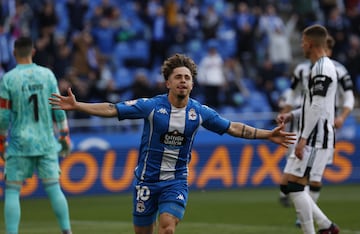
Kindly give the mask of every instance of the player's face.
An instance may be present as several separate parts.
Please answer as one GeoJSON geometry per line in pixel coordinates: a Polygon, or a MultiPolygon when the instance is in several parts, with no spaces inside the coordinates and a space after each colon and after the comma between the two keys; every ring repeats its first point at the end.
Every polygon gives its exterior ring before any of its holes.
{"type": "Polygon", "coordinates": [[[174,69],[168,80],[166,81],[166,85],[169,90],[169,94],[177,96],[179,98],[184,98],[189,96],[191,91],[193,87],[193,79],[192,75],[190,71],[187,67],[179,67],[174,69]]]}
{"type": "Polygon", "coordinates": [[[309,39],[308,37],[307,39],[307,37],[303,35],[302,37],[302,41],[301,45],[303,50],[303,53],[305,58],[309,58],[310,57],[310,53],[311,43],[309,39]]]}

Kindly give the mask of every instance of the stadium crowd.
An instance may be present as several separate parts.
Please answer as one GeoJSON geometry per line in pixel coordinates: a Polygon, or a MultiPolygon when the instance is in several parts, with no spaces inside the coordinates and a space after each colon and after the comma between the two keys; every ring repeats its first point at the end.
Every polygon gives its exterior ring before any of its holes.
{"type": "MultiPolygon", "coordinates": [[[[346,66],[354,83],[356,98],[360,95],[360,0],[319,0],[315,1],[301,0],[258,0],[254,1],[220,0],[52,0],[1,0],[0,13],[0,75],[16,65],[12,55],[13,41],[21,35],[31,35],[35,41],[36,52],[34,62],[52,69],[56,75],[62,94],[70,85],[80,101],[108,101],[113,102],[141,97],[150,97],[166,91],[160,76],[160,65],[165,58],[175,53],[184,53],[192,57],[199,67],[198,84],[192,95],[219,111],[247,112],[263,112],[278,111],[278,103],[282,93],[289,85],[292,69],[302,58],[298,41],[302,29],[316,22],[325,26],[336,41],[333,57],[346,66]]],[[[71,118],[85,118],[88,117],[74,112],[71,118]]]]}

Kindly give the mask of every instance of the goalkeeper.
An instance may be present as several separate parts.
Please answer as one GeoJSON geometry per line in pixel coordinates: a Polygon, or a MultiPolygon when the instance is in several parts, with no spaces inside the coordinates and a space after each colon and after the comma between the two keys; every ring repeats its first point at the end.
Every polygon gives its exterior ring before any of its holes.
{"type": "Polygon", "coordinates": [[[25,179],[32,177],[35,169],[41,179],[63,234],[71,233],[68,203],[60,187],[59,180],[60,171],[58,155],[65,156],[70,152],[70,142],[66,114],[63,110],[53,110],[48,103],[48,98],[53,92],[59,93],[57,81],[52,71],[47,68],[39,66],[31,61],[35,51],[32,40],[27,37],[20,37],[15,41],[14,50],[14,55],[17,63],[16,67],[5,74],[0,81],[0,155],[5,161],[5,194],[4,213],[6,233],[15,234],[19,233],[20,213],[20,190],[25,179]]]}

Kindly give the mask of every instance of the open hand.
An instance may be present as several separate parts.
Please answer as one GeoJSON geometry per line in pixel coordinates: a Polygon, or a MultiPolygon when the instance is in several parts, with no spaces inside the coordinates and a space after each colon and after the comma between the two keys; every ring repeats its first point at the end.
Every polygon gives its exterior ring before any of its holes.
{"type": "Polygon", "coordinates": [[[68,88],[67,93],[68,91],[68,96],[63,96],[59,94],[55,93],[52,94],[52,97],[49,98],[49,102],[52,106],[53,109],[73,110],[77,107],[76,106],[77,102],[74,94],[72,93],[71,88],[68,88]]]}
{"type": "Polygon", "coordinates": [[[288,148],[290,144],[294,144],[296,140],[296,133],[288,132],[284,131],[284,128],[285,126],[283,122],[278,126],[276,127],[272,130],[271,135],[269,139],[273,142],[281,145],[287,148],[288,148]]]}

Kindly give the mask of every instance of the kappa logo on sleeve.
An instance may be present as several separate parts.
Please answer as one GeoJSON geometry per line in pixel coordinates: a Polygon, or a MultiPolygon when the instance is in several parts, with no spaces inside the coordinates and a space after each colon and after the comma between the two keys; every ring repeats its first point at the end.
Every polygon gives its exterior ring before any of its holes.
{"type": "Polygon", "coordinates": [[[166,109],[165,108],[161,108],[156,112],[166,115],[168,115],[168,113],[166,109]]]}
{"type": "Polygon", "coordinates": [[[125,101],[125,105],[130,106],[135,105],[137,102],[137,100],[128,100],[130,101],[125,101]]]}

